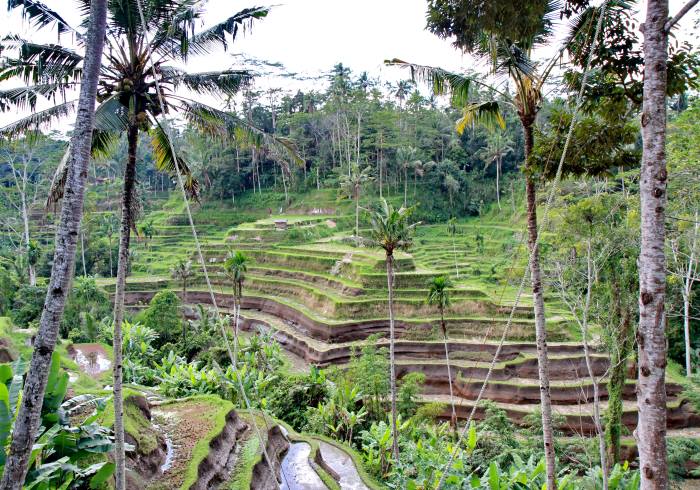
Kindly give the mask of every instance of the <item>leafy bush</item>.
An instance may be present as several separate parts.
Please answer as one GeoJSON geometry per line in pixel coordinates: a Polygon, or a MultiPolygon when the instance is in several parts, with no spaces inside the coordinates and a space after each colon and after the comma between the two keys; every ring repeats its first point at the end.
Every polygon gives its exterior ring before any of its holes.
{"type": "Polygon", "coordinates": [[[153,348],[158,349],[167,343],[176,343],[182,332],[182,323],[179,310],[180,306],[180,300],[173,291],[159,291],[152,299],[148,307],[137,316],[137,321],[147,328],[157,333],[158,337],[153,344],[153,348]]]}
{"type": "Polygon", "coordinates": [[[322,370],[312,366],[309,374],[286,376],[274,385],[268,398],[268,407],[273,415],[287,422],[297,431],[303,430],[309,422],[309,412],[308,407],[316,407],[325,401],[329,393],[326,377],[322,370]]]}
{"type": "Polygon", "coordinates": [[[24,283],[15,294],[11,315],[14,324],[24,328],[28,327],[32,323],[38,321],[41,315],[46,294],[46,286],[31,286],[24,283]]]}

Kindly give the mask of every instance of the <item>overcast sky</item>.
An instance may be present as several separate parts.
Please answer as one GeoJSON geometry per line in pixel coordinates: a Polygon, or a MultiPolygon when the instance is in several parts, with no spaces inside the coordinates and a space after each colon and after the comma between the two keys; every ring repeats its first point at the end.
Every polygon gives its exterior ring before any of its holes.
{"type": "MultiPolygon", "coordinates": [[[[426,0],[283,0],[284,4],[276,5],[266,19],[256,23],[253,31],[238,39],[227,53],[221,52],[206,57],[192,58],[188,65],[188,71],[207,71],[241,66],[242,56],[282,63],[287,71],[298,74],[307,81],[294,81],[277,77],[263,77],[257,82],[260,87],[277,86],[290,90],[301,87],[322,88],[324,81],[315,78],[327,73],[334,64],[342,62],[357,73],[367,71],[371,76],[394,82],[407,76],[398,68],[382,66],[385,59],[394,57],[422,64],[438,65],[451,70],[462,70],[475,67],[473,60],[451,47],[449,41],[439,39],[425,30],[426,0]]],[[[56,42],[56,32],[34,33],[19,14],[19,9],[11,14],[2,9],[0,13],[0,34],[17,33],[41,42],[56,42]]],[[[246,7],[266,4],[239,0],[209,0],[203,28],[246,7]]],[[[73,0],[44,0],[47,5],[61,13],[68,22],[77,25],[79,16],[73,0]]],[[[684,19],[681,29],[683,39],[693,36],[692,24],[698,17],[697,12],[693,12],[684,19]]],[[[17,112],[0,113],[0,127],[18,118],[17,112]]],[[[671,0],[671,11],[675,12],[683,5],[683,0],[671,0]]],[[[3,89],[18,85],[16,81],[0,85],[3,89]]],[[[65,36],[61,41],[70,43],[70,36],[65,36]]]]}

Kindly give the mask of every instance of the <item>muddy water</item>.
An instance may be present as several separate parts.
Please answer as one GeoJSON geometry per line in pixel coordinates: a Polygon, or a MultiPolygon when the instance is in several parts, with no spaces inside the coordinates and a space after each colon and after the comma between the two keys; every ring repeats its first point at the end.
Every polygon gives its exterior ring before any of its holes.
{"type": "Polygon", "coordinates": [[[69,352],[74,361],[76,362],[82,371],[92,376],[98,376],[111,368],[111,362],[104,348],[98,344],[75,344],[69,347],[69,352]]]}
{"type": "Polygon", "coordinates": [[[323,441],[319,441],[320,448],[323,459],[340,477],[339,484],[343,490],[369,490],[362,480],[352,459],[349,455],[340,449],[333,445],[323,441]]]}
{"type": "Polygon", "coordinates": [[[281,490],[327,490],[327,488],[309,463],[309,459],[311,448],[309,444],[301,442],[291,444],[282,461],[281,468],[281,490]]]}

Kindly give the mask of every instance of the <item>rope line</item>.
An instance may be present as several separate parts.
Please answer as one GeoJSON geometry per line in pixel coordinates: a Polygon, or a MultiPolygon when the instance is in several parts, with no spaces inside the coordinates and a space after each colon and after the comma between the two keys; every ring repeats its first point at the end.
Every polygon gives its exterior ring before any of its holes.
{"type": "MultiPolygon", "coordinates": [[[[550,190],[545,206],[537,237],[531,250],[535,250],[538,246],[542,232],[547,228],[549,221],[549,212],[561,178],[563,166],[580,110],[583,104],[583,96],[598,38],[602,29],[603,20],[608,1],[607,0],[600,6],[600,12],[583,76],[572,118],[562,152],[555,177],[550,190]]],[[[528,250],[528,266],[523,274],[516,298],[496,351],[476,400],[474,402],[470,415],[444,468],[437,486],[437,490],[441,489],[452,466],[456,455],[469,429],[476,411],[478,403],[480,402],[503,346],[508,332],[512,324],[513,318],[523,292],[524,286],[529,274],[530,267],[534,256],[528,250]]]]}
{"type": "MultiPolygon", "coordinates": [[[[169,132],[170,128],[166,126],[162,130],[167,134],[168,142],[175,168],[178,182],[183,198],[198,257],[201,264],[211,301],[215,311],[217,322],[220,326],[229,357],[237,380],[239,389],[247,410],[251,413],[251,420],[255,428],[256,434],[260,442],[264,458],[276,481],[275,470],[269,455],[261,433],[252,411],[250,402],[244,388],[238,367],[234,361],[234,357],[224,323],[221,318],[220,312],[209,276],[191,211],[185,188],[177,155],[169,132]]],[[[148,57],[152,67],[156,92],[161,108],[166,108],[159,80],[156,74],[156,67],[153,58],[147,26],[143,12],[142,0],[136,0],[143,31],[148,57]]],[[[280,464],[280,471],[285,483],[289,486],[283,469],[280,464]]],[[[263,409],[261,409],[269,433],[269,428],[263,409]]]]}

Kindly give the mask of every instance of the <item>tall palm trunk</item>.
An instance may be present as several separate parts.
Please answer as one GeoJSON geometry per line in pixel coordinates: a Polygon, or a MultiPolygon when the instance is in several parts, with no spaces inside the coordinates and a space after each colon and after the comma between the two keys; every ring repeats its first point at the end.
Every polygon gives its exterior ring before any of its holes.
{"type": "Polygon", "coordinates": [[[116,490],[123,490],[125,486],[125,462],[122,381],[122,326],[124,311],[125,282],[128,269],[130,238],[130,233],[133,222],[132,210],[135,197],[136,169],[136,156],[138,140],[138,127],[131,123],[127,131],[128,153],[128,158],[125,170],[122,200],[122,212],[114,309],[114,315],[113,356],[114,360],[113,369],[114,401],[115,461],[116,467],[115,474],[116,490]]]}
{"type": "Polygon", "coordinates": [[[238,352],[239,344],[239,324],[240,314],[241,296],[242,298],[241,290],[242,288],[240,282],[237,286],[234,281],[234,346],[233,359],[234,369],[237,369],[238,352]]]}
{"type": "Polygon", "coordinates": [[[10,490],[19,490],[23,485],[34,440],[39,427],[42,404],[52,355],[57,339],[59,326],[64,310],[66,298],[70,290],[75,264],[75,255],[83,210],[84,196],[89,164],[97,86],[100,70],[106,24],[107,0],[93,0],[90,5],[90,23],[87,36],[85,57],[75,127],[72,135],[65,190],[60,219],[55,238],[55,249],[51,276],[37,335],[35,339],[31,362],[24,386],[21,405],[15,421],[12,442],[6,463],[0,488],[10,490]]]}
{"type": "Polygon", "coordinates": [[[668,0],[648,0],[646,18],[643,29],[644,39],[643,45],[645,65],[644,72],[642,121],[643,155],[640,175],[641,231],[641,247],[639,261],[639,283],[638,374],[637,402],[639,411],[638,424],[635,432],[640,458],[641,489],[668,489],[668,478],[666,440],[666,390],[665,386],[666,348],[664,309],[666,280],[665,245],[665,214],[667,175],[665,150],[668,37],[665,26],[668,18],[668,0]]]}
{"type": "Polygon", "coordinates": [[[388,252],[386,256],[386,268],[387,274],[388,296],[389,317],[390,325],[390,385],[391,407],[392,448],[395,461],[398,463],[399,457],[398,435],[397,424],[397,396],[396,383],[395,360],[395,335],[393,305],[393,254],[388,252]]]}
{"type": "Polygon", "coordinates": [[[457,419],[453,392],[453,388],[450,359],[449,356],[448,339],[446,325],[444,317],[444,309],[442,305],[440,307],[441,323],[441,327],[443,335],[446,362],[448,378],[451,408],[451,424],[454,431],[457,427],[457,419]]]}
{"type": "Polygon", "coordinates": [[[360,245],[359,244],[359,208],[360,190],[358,185],[355,190],[355,232],[356,244],[360,245]]]}
{"type": "Polygon", "coordinates": [[[407,175],[407,167],[404,167],[404,201],[403,206],[406,207],[407,205],[407,182],[408,184],[407,175]]]}
{"type": "Polygon", "coordinates": [[[500,197],[500,178],[501,162],[501,158],[500,155],[497,159],[496,164],[496,186],[497,204],[500,212],[501,208],[500,197]]]}
{"type": "MultiPolygon", "coordinates": [[[[539,257],[536,190],[536,184],[531,176],[527,174],[526,179],[528,242],[530,254],[530,270],[533,298],[540,387],[542,420],[543,435],[547,477],[547,489],[556,490],[555,473],[555,457],[553,439],[553,431],[548,359],[547,349],[544,300],[539,257]]],[[[534,139],[533,131],[534,117],[526,116],[522,119],[525,139],[525,156],[527,165],[533,147],[534,139]]]]}

